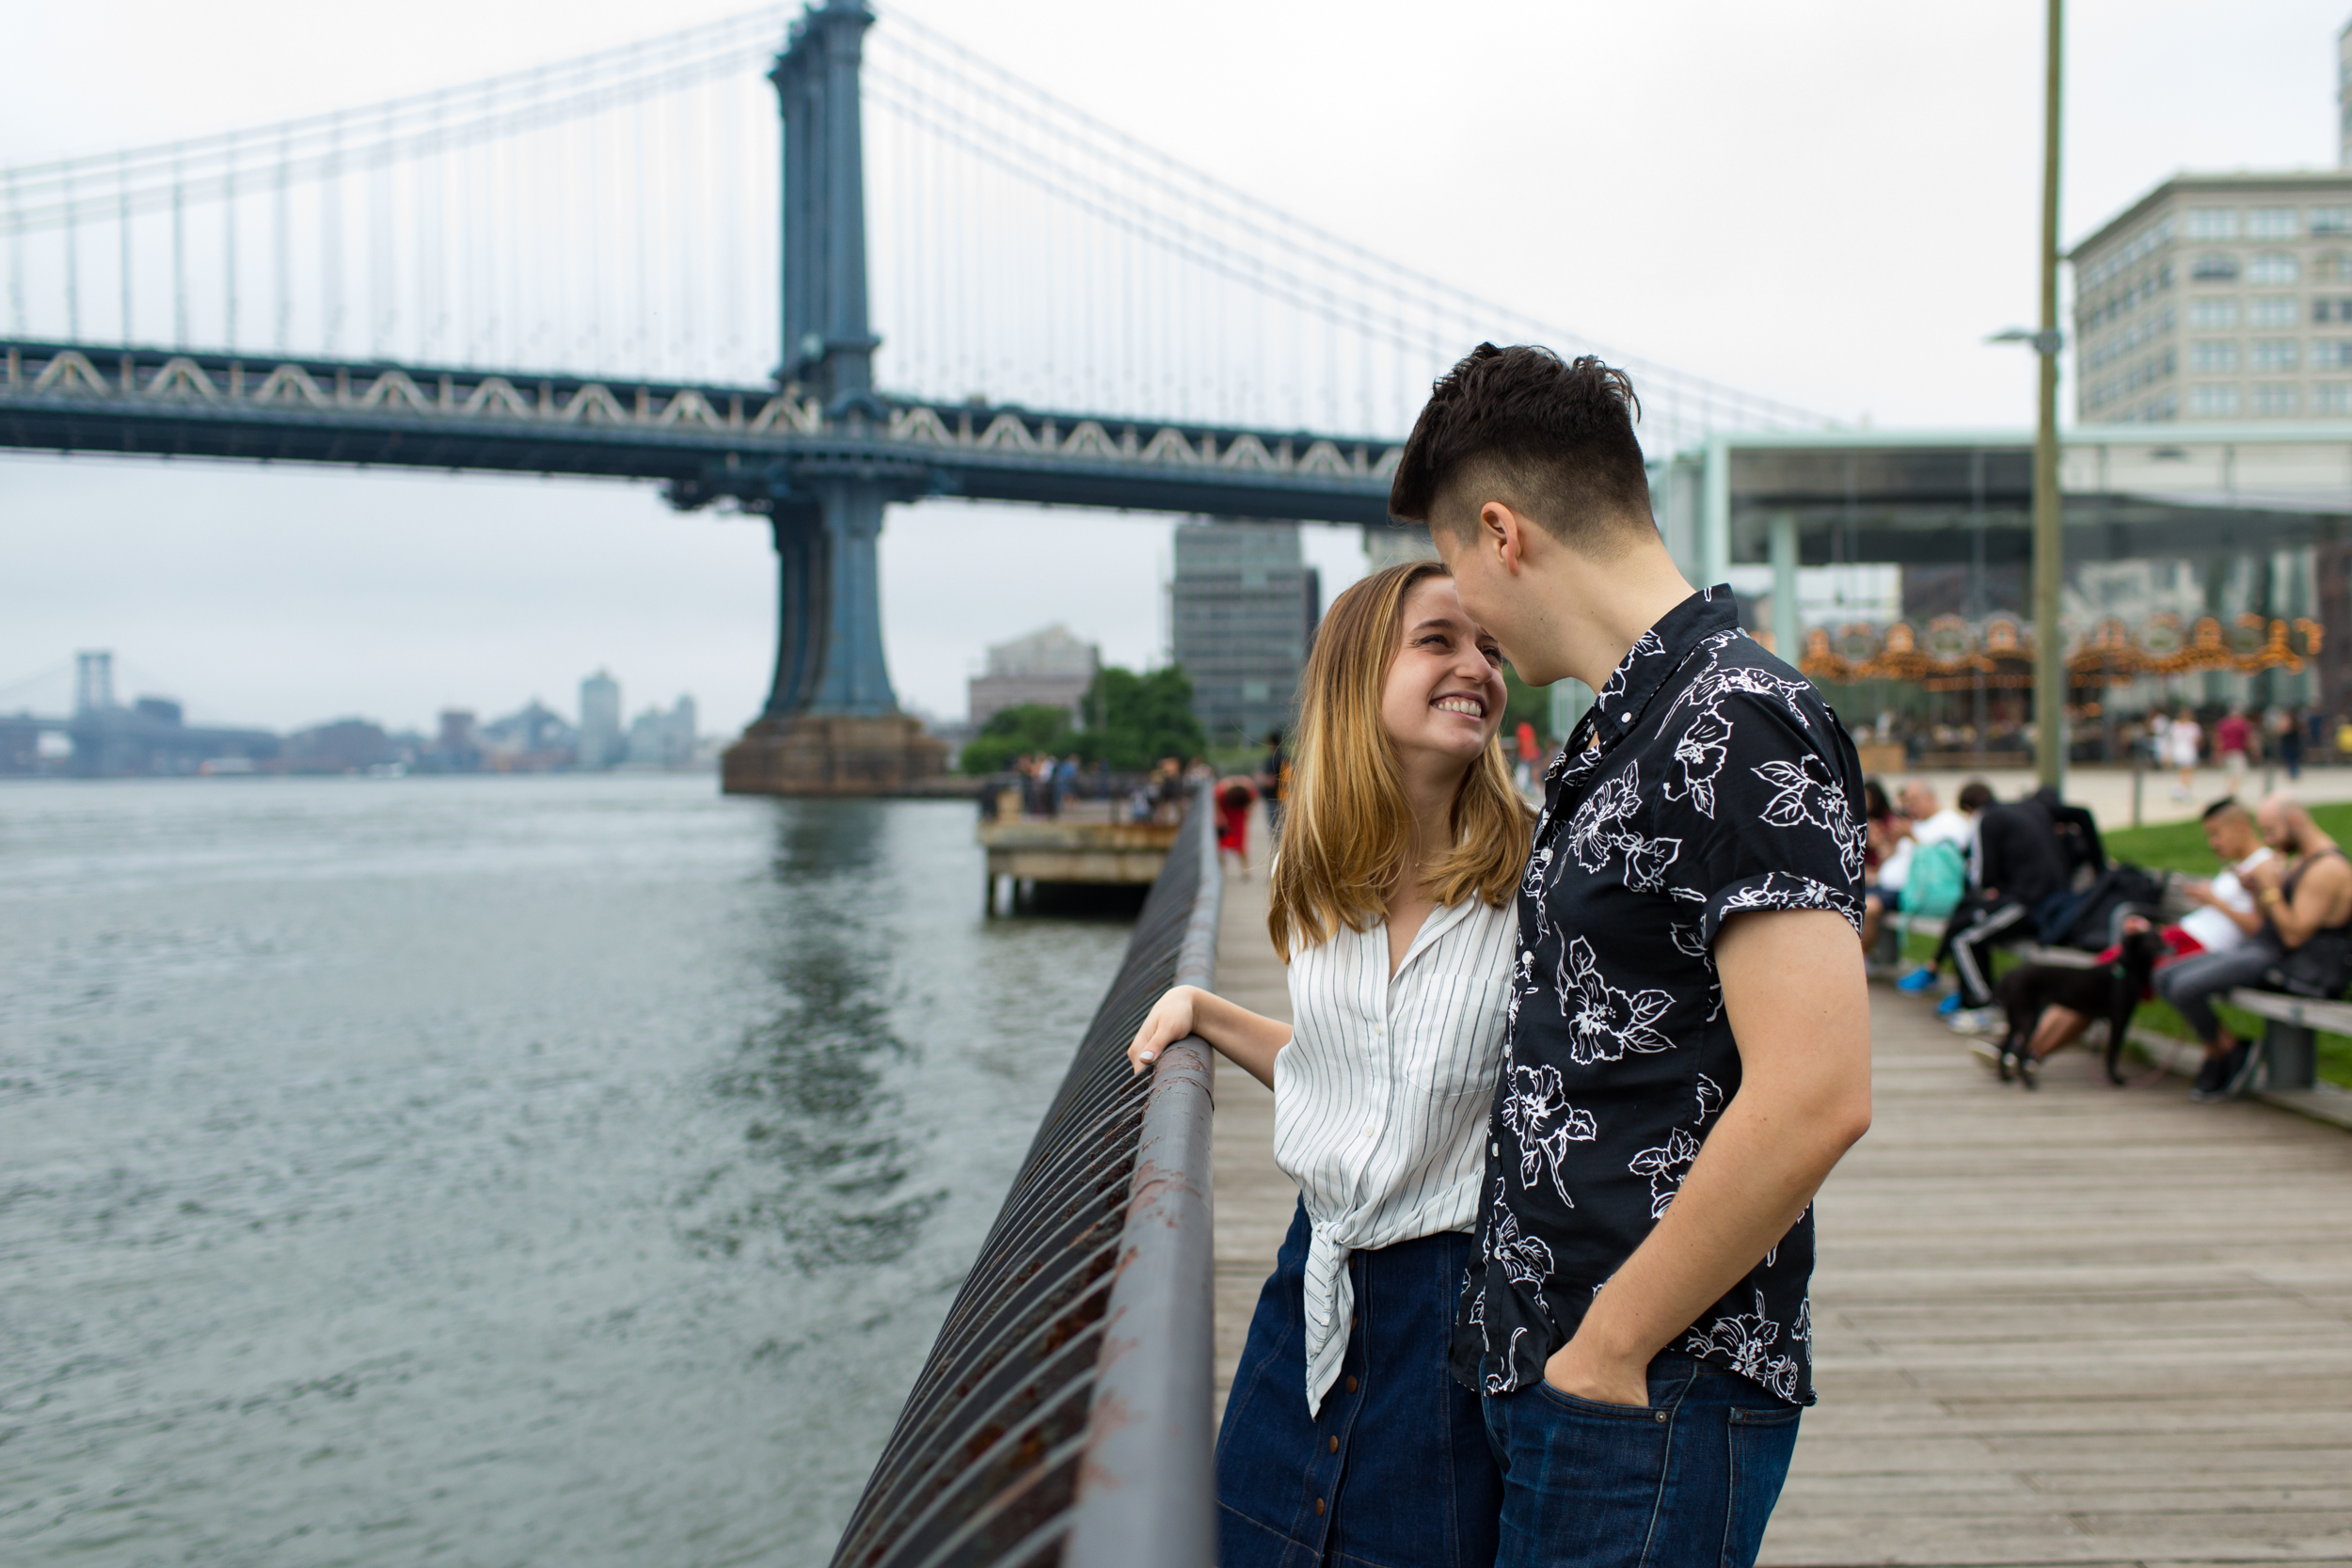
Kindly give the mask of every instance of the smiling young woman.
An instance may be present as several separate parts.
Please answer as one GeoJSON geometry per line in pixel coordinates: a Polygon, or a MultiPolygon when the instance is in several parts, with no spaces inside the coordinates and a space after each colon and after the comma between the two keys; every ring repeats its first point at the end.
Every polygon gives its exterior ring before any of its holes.
{"type": "Polygon", "coordinates": [[[1302,681],[1295,796],[1269,890],[1269,931],[1279,954],[1327,941],[1343,926],[1360,928],[1385,918],[1401,883],[1418,882],[1439,905],[1454,906],[1472,894],[1497,908],[1510,899],[1526,863],[1530,833],[1528,810],[1515,788],[1498,738],[1505,692],[1496,645],[1462,610],[1444,566],[1426,560],[1391,567],[1359,581],[1337,599],[1325,618],[1302,681]],[[1424,846],[1416,818],[1416,797],[1446,803],[1446,832],[1424,846]],[[1474,715],[1460,710],[1465,698],[1479,707],[1474,715]]]}
{"type": "Polygon", "coordinates": [[[1299,1568],[1337,1560],[1487,1568],[1495,1553],[1502,1482],[1486,1443],[1477,1396],[1450,1378],[1445,1363],[1452,1307],[1472,1258],[1486,1117],[1499,1072],[1515,929],[1511,905],[1528,852],[1530,815],[1512,785],[1498,738],[1505,695],[1497,644],[1465,612],[1444,566],[1422,561],[1375,573],[1339,595],[1319,629],[1304,677],[1290,813],[1271,875],[1270,933],[1289,968],[1295,1029],[1189,986],[1164,996],[1129,1048],[1138,1070],[1171,1041],[1195,1033],[1276,1091],[1276,1163],[1299,1184],[1301,1203],[1254,1315],[1217,1443],[1223,1568],[1299,1568]]]}

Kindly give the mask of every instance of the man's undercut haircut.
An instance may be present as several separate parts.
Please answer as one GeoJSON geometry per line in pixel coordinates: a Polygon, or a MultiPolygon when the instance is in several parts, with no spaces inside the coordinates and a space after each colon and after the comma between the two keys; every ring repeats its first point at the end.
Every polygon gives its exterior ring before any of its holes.
{"type": "Polygon", "coordinates": [[[2202,811],[2201,821],[2210,821],[2233,812],[2247,816],[2247,808],[2233,795],[2217,800],[2202,811]]]}
{"type": "Polygon", "coordinates": [[[1565,362],[1549,349],[1529,344],[1502,348],[1481,344],[1437,381],[1399,457],[1388,507],[1398,520],[1464,530],[1475,513],[1436,516],[1441,503],[1502,501],[1560,541],[1587,553],[1612,555],[1640,530],[1654,530],[1645,459],[1633,429],[1640,406],[1627,373],[1589,355],[1565,362]]]}

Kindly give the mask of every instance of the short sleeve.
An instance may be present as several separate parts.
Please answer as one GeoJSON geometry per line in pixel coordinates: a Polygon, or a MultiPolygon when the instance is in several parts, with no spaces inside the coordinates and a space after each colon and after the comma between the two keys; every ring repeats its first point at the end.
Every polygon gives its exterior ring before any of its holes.
{"type": "Polygon", "coordinates": [[[1731,691],[1694,715],[1692,728],[1721,758],[1712,781],[1711,812],[1692,823],[1681,855],[1684,879],[1677,895],[1702,904],[1701,940],[1710,946],[1725,916],[1752,910],[1833,910],[1859,928],[1867,834],[1858,797],[1858,768],[1850,741],[1827,706],[1777,692],[1731,691]]]}

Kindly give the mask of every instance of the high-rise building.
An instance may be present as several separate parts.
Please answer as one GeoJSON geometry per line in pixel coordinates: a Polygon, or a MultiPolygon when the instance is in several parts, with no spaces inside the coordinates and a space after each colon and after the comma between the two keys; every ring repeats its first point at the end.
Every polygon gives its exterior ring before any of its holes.
{"type": "Polygon", "coordinates": [[[438,716],[438,730],[432,746],[419,760],[434,771],[453,772],[474,771],[482,766],[483,756],[476,731],[476,714],[469,709],[443,709],[438,716]]]}
{"type": "Polygon", "coordinates": [[[1213,743],[1221,745],[1254,739],[1292,721],[1295,689],[1321,609],[1319,574],[1303,562],[1298,525],[1199,518],[1175,530],[1175,569],[1171,591],[1171,653],[1191,681],[1195,713],[1213,743]]]}
{"type": "Polygon", "coordinates": [[[2076,417],[2083,423],[2352,418],[2352,171],[2174,175],[2074,248],[2076,417]]]}
{"type": "Polygon", "coordinates": [[[1065,625],[1057,624],[987,649],[987,673],[968,681],[969,718],[974,726],[984,725],[992,716],[1005,708],[1027,705],[1049,705],[1070,708],[1075,718],[1100,665],[1099,647],[1073,636],[1065,625]]]}
{"type": "Polygon", "coordinates": [[[691,697],[682,695],[668,712],[654,706],[640,714],[629,726],[626,739],[627,761],[631,767],[681,768],[692,763],[696,742],[697,707],[691,697]]]}
{"type": "Polygon", "coordinates": [[[2340,137],[2339,162],[2341,166],[2352,167],[2352,22],[2348,22],[2338,37],[2338,97],[2340,137]]]}
{"type": "Polygon", "coordinates": [[[2352,24],[2338,38],[2339,170],[2181,174],[2164,181],[2074,248],[2075,410],[2079,423],[2352,420],[2352,24]]]}
{"type": "Polygon", "coordinates": [[[621,762],[627,751],[621,724],[621,691],[619,684],[602,669],[582,681],[580,688],[580,721],[578,747],[578,766],[583,769],[603,769],[621,762]]]}

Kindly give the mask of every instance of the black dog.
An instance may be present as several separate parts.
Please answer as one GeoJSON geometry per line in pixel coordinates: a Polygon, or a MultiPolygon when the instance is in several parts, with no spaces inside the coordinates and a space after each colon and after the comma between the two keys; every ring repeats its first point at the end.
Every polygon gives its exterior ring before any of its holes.
{"type": "Polygon", "coordinates": [[[2119,1086],[2126,1082],[2117,1067],[2130,1020],[2147,987],[2153,970],[2170,951],[2153,929],[2130,933],[2122,939],[2119,959],[2107,965],[2085,967],[2027,963],[2011,968],[1998,983],[1997,992],[2009,1027],[2001,1045],[1999,1069],[2003,1083],[2016,1075],[2028,1089],[2036,1087],[2039,1063],[2028,1048],[2044,1007],[2058,1006],[2093,1019],[2106,1018],[2109,1028],[2105,1068],[2109,1081],[2119,1086]]]}

